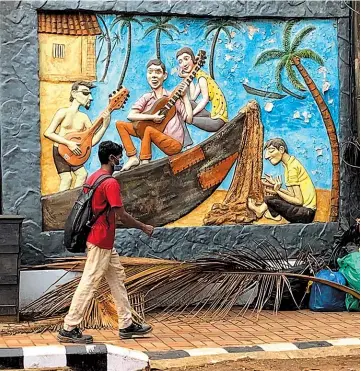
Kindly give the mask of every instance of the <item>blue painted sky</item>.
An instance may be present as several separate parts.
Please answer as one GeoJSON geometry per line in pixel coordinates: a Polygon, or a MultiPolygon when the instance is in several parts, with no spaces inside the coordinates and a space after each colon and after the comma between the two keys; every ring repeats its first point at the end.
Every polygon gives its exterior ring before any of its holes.
{"type": "MultiPolygon", "coordinates": [[[[277,61],[272,61],[260,66],[254,66],[257,56],[264,50],[276,48],[282,49],[282,40],[283,22],[253,20],[239,23],[241,30],[231,29],[233,40],[229,43],[225,34],[221,33],[216,47],[215,64],[215,78],[225,95],[227,101],[230,118],[234,117],[237,113],[249,100],[256,99],[262,108],[261,116],[264,127],[264,138],[281,137],[286,140],[290,153],[296,156],[305,166],[317,188],[331,189],[331,156],[328,138],[318,109],[310,93],[306,91],[304,100],[288,97],[277,100],[250,95],[243,88],[242,83],[264,90],[277,91],[274,78],[274,71],[277,61]],[[264,109],[274,104],[270,112],[264,109]]],[[[312,48],[325,60],[325,65],[322,69],[316,62],[304,59],[303,64],[320,90],[329,87],[324,93],[325,99],[338,130],[339,104],[339,90],[337,57],[338,53],[336,23],[331,20],[302,21],[293,28],[293,36],[307,25],[314,25],[317,29],[307,36],[300,48],[312,48]]],[[[116,120],[125,120],[131,106],[141,95],[150,90],[146,80],[145,66],[149,59],[155,58],[156,52],[155,33],[143,38],[144,32],[151,24],[144,21],[143,27],[133,22],[132,53],[124,84],[130,91],[130,98],[123,110],[113,112],[110,126],[104,135],[103,140],[121,141],[114,125],[116,120]]],[[[171,90],[180,82],[176,69],[177,65],[175,57],[176,51],[183,46],[191,46],[195,52],[204,48],[209,56],[212,38],[204,39],[206,19],[175,18],[170,22],[181,31],[178,35],[174,34],[174,42],[164,34],[161,39],[161,56],[168,70],[169,76],[165,83],[165,88],[171,90]]],[[[108,94],[115,89],[121,73],[126,52],[127,33],[123,33],[119,44],[114,48],[108,73],[104,83],[97,82],[93,93],[94,101],[88,113],[92,120],[106,107],[108,94]]],[[[205,140],[210,134],[189,125],[190,133],[195,144],[205,140]]],[[[96,147],[85,167],[90,172],[96,170],[99,166],[96,147]]],[[[97,75],[99,81],[103,73],[106,47],[104,46],[97,64],[97,75]]],[[[283,173],[282,166],[274,167],[265,161],[264,172],[275,175],[283,173]]],[[[232,170],[219,189],[228,189],[232,179],[232,170]]],[[[165,155],[154,146],[153,158],[161,158],[165,155]]],[[[108,15],[103,17],[109,26],[115,16],[108,15]]],[[[285,86],[294,90],[284,77],[285,86]]],[[[208,60],[203,70],[209,71],[208,60]]],[[[134,142],[139,149],[139,140],[135,138],[134,142]]],[[[97,54],[101,42],[97,40],[97,54]]],[[[137,17],[141,22],[145,17],[137,17]]],[[[115,26],[111,34],[117,31],[115,26]]]]}

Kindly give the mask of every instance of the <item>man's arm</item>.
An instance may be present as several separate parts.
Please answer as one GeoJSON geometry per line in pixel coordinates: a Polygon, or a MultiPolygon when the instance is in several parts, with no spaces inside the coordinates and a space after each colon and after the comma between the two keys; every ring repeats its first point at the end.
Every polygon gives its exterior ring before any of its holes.
{"type": "MultiPolygon", "coordinates": [[[[200,77],[198,81],[198,84],[196,88],[196,94],[197,92],[197,88],[199,88],[202,95],[202,97],[193,111],[193,116],[197,115],[200,112],[205,108],[209,101],[208,88],[207,81],[204,77],[200,77]]],[[[198,96],[199,92],[198,94],[195,96],[198,96]]]]}
{"type": "Polygon", "coordinates": [[[127,213],[124,207],[123,206],[121,207],[114,207],[113,209],[115,212],[117,218],[121,223],[127,227],[132,228],[136,228],[141,230],[149,236],[151,236],[154,230],[154,227],[150,225],[145,224],[137,220],[127,213]]]}
{"type": "MultiPolygon", "coordinates": [[[[110,122],[110,112],[107,110],[106,110],[102,112],[101,116],[103,119],[102,125],[100,127],[94,136],[92,142],[92,146],[94,146],[100,141],[104,134],[106,130],[109,126],[110,122]]],[[[89,123],[91,128],[92,124],[88,116],[86,116],[87,120],[86,126],[88,127],[89,123]]]]}
{"type": "Polygon", "coordinates": [[[293,186],[287,187],[287,190],[281,188],[277,191],[276,192],[281,198],[290,203],[297,206],[302,206],[303,204],[303,198],[301,190],[299,185],[297,185],[293,186]]]}
{"type": "Polygon", "coordinates": [[[59,109],[55,114],[48,128],[45,130],[44,135],[47,138],[53,141],[54,142],[61,144],[68,145],[70,142],[63,137],[56,133],[56,130],[63,120],[65,118],[66,112],[64,109],[59,109]]]}
{"type": "Polygon", "coordinates": [[[58,127],[64,119],[66,114],[66,110],[64,109],[59,109],[54,116],[48,128],[45,130],[44,135],[47,138],[57,143],[66,145],[73,153],[77,155],[81,154],[80,150],[78,146],[78,143],[68,140],[56,133],[56,131],[58,127]]]}
{"type": "Polygon", "coordinates": [[[133,110],[132,108],[127,118],[131,121],[152,121],[160,123],[164,118],[165,116],[159,114],[159,110],[156,114],[151,114],[141,113],[140,110],[134,108],[133,110]]]}

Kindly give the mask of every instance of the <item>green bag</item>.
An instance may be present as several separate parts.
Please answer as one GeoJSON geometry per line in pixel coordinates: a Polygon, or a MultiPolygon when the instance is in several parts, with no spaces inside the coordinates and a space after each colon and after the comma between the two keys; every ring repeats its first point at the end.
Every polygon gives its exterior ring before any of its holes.
{"type": "MultiPolygon", "coordinates": [[[[341,272],[347,280],[348,286],[357,291],[360,292],[360,253],[359,251],[353,252],[349,254],[344,257],[337,260],[339,267],[340,267],[339,272],[341,272]]],[[[345,303],[346,303],[346,307],[348,311],[360,311],[360,301],[347,293],[345,303]]]]}

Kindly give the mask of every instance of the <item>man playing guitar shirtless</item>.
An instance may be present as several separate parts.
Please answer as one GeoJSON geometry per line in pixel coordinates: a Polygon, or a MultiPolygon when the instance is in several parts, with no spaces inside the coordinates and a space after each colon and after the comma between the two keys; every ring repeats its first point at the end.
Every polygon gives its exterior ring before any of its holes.
{"type": "MultiPolygon", "coordinates": [[[[64,191],[70,189],[72,181],[72,172],[75,176],[75,182],[74,187],[82,186],[87,178],[87,172],[83,165],[77,166],[70,166],[65,159],[59,155],[58,144],[64,144],[76,155],[80,154],[80,150],[77,143],[64,138],[68,133],[81,132],[93,126],[87,114],[79,111],[79,107],[82,106],[89,110],[92,100],[93,100],[90,89],[95,87],[91,82],[78,81],[73,84],[71,89],[70,98],[71,105],[68,107],[60,108],[55,114],[49,126],[44,133],[44,136],[54,142],[53,151],[54,162],[60,179],[59,191],[64,191]]],[[[102,114],[103,120],[103,124],[93,137],[92,146],[98,143],[102,137],[110,122],[110,113],[106,109],[102,114]]]]}
{"type": "MultiPolygon", "coordinates": [[[[137,135],[132,122],[117,121],[116,126],[124,146],[128,157],[128,162],[124,165],[123,170],[128,170],[140,164],[148,164],[152,157],[151,148],[152,142],[167,155],[174,155],[178,153],[182,150],[184,137],[184,129],[182,124],[182,120],[188,123],[192,123],[192,108],[186,92],[186,84],[182,93],[183,97],[176,102],[176,115],[168,122],[163,133],[155,128],[148,126],[145,130],[141,143],[140,155],[138,160],[137,151],[132,141],[131,136],[136,137],[137,135]]],[[[166,91],[163,87],[163,83],[167,77],[165,66],[160,60],[155,59],[148,62],[147,67],[147,80],[153,91],[145,94],[133,105],[128,117],[129,121],[153,121],[160,124],[165,117],[159,111],[154,114],[145,113],[152,107],[157,100],[165,96],[170,96],[170,92],[166,91]]]]}

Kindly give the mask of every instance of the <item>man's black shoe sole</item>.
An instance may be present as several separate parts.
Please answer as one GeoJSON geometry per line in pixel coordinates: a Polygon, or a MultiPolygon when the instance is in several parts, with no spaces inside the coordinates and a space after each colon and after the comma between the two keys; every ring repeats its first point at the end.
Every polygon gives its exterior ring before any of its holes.
{"type": "Polygon", "coordinates": [[[69,343],[86,344],[91,344],[93,343],[93,339],[75,338],[68,337],[57,334],[57,339],[61,342],[69,343]]]}
{"type": "Polygon", "coordinates": [[[125,334],[121,333],[119,335],[121,339],[130,339],[134,336],[136,336],[136,337],[145,335],[153,331],[153,328],[150,328],[149,330],[141,332],[138,331],[126,333],[125,334]]]}

